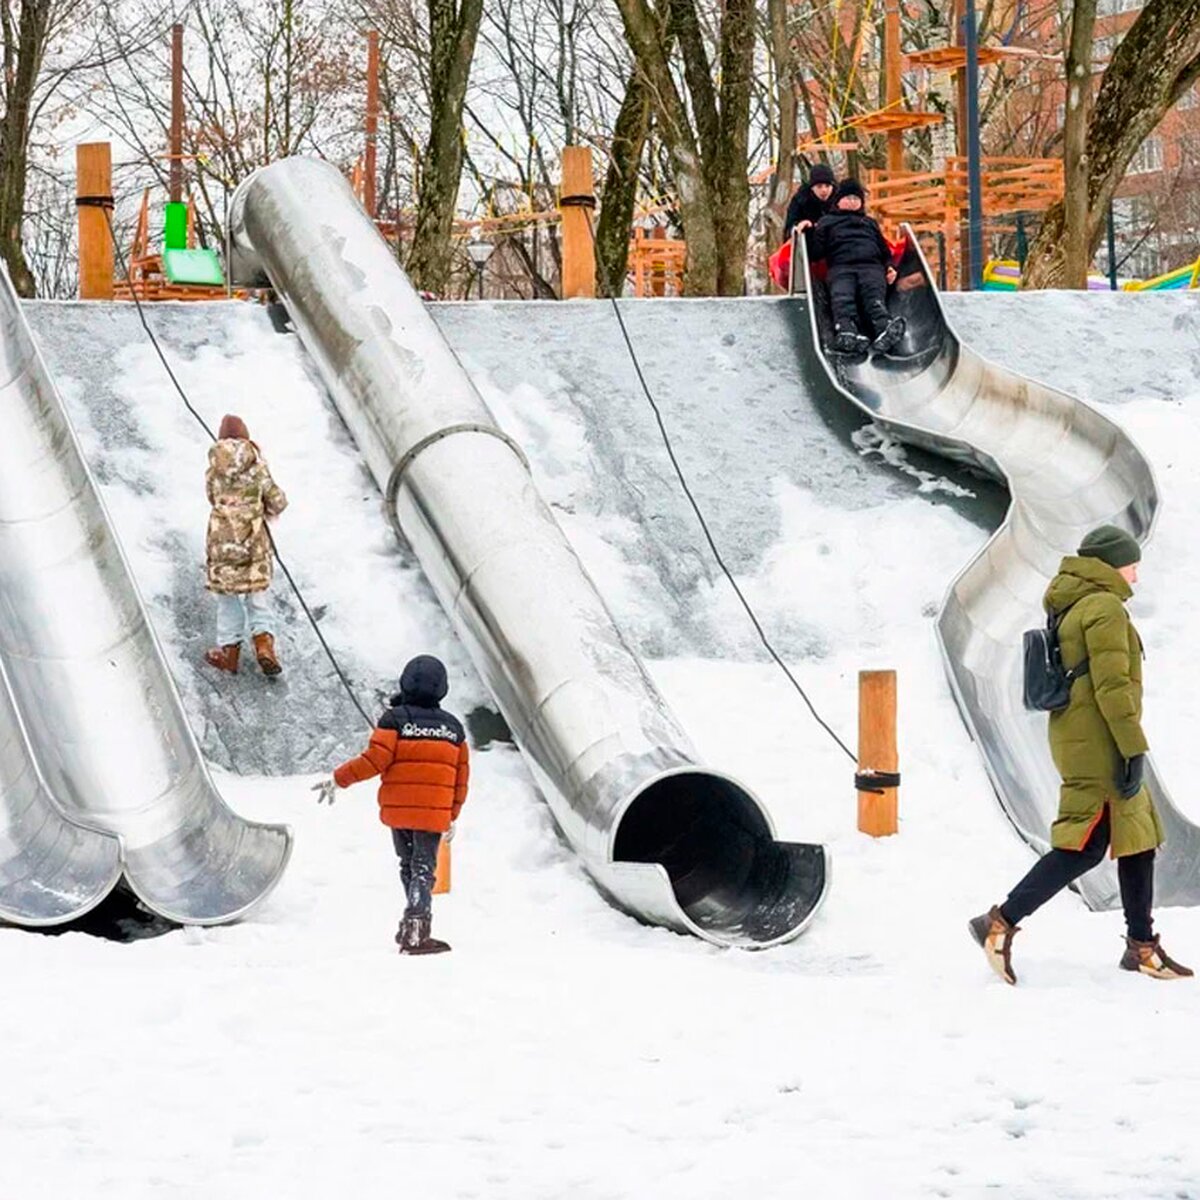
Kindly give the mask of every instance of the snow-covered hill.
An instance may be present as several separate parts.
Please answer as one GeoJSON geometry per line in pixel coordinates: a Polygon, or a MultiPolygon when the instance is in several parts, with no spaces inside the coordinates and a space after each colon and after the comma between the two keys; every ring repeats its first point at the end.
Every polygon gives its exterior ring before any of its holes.
{"type": "MultiPolygon", "coordinates": [[[[784,834],[830,842],[834,875],[830,902],[802,940],[760,956],[723,951],[627,920],[598,898],[557,836],[515,750],[498,743],[477,755],[473,791],[455,846],[455,892],[437,902],[434,924],[456,951],[438,960],[401,960],[390,947],[399,902],[390,847],[366,785],[317,812],[305,787],[359,739],[356,718],[280,586],[287,685],[212,678],[196,663],[212,624],[201,576],[205,437],[182,409],[130,309],[38,304],[29,308],[210,757],[237,770],[218,781],[240,812],[295,825],[298,845],[288,877],[252,920],[233,928],[180,931],[131,944],[0,931],[5,994],[0,1036],[0,1197],[172,1197],[631,1197],[1135,1197],[1200,1195],[1200,1152],[1190,1109],[1200,1075],[1195,984],[1164,985],[1118,972],[1120,914],[1092,914],[1067,895],[1030,920],[1017,941],[1018,990],[998,984],[965,934],[965,919],[999,898],[1031,860],[1004,822],[945,686],[931,624],[945,584],[985,537],[999,510],[994,488],[898,452],[825,403],[796,364],[787,304],[750,301],[632,305],[631,330],[685,468],[741,583],[829,721],[852,738],[857,669],[890,665],[900,671],[901,835],[878,843],[855,834],[851,772],[761,652],[701,544],[604,305],[439,305],[436,315],[501,420],[528,450],[537,480],[613,609],[703,753],[759,790],[784,834]]],[[[416,567],[381,519],[379,497],[296,343],[249,306],[162,306],[151,314],[174,366],[206,418],[240,411],[293,502],[278,529],[281,548],[363,696],[382,695],[406,655],[428,649],[449,659],[460,709],[489,703],[416,567]]],[[[1188,795],[1199,561],[1192,529],[1200,437],[1197,310],[1191,297],[1040,297],[950,297],[950,313],[983,349],[1112,408],[1156,464],[1166,503],[1132,608],[1147,645],[1147,725],[1158,764],[1182,805],[1200,819],[1200,802],[1188,795]]],[[[1184,963],[1200,961],[1200,913],[1162,911],[1164,941],[1184,963]]]]}

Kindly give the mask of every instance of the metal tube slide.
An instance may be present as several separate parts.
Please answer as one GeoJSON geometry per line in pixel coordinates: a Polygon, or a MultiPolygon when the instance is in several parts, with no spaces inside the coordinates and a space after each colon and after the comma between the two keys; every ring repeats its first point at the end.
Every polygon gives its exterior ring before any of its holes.
{"type": "Polygon", "coordinates": [[[6,274],[0,272],[0,569],[0,918],[28,926],[63,923],[100,901],[122,873],[138,898],[156,914],[180,923],[213,924],[238,918],[264,897],[279,879],[291,851],[287,827],[246,822],[229,810],[212,784],[130,573],[65,413],[6,274]]]}
{"type": "Polygon", "coordinates": [[[236,277],[244,283],[263,271],[280,295],[384,494],[392,520],[414,551],[514,733],[560,827],[602,892],[631,915],[721,944],[763,947],[794,937],[808,924],[825,896],[829,877],[823,846],[777,842],[763,804],[734,779],[703,766],[616,624],[536,488],[522,451],[499,427],[345,181],[331,165],[291,158],[259,170],[237,189],[231,211],[236,277]]]}
{"type": "MultiPolygon", "coordinates": [[[[1150,536],[1158,505],[1158,491],[1150,464],[1127,433],[1081,400],[984,359],[960,340],[946,320],[930,270],[910,230],[904,227],[908,245],[888,306],[906,320],[903,344],[891,355],[848,361],[825,353],[831,328],[825,287],[810,285],[810,326],[816,351],[841,393],[897,438],[974,465],[1006,482],[1012,497],[1006,519],[986,545],[951,584],[937,621],[939,642],[959,711],[982,753],[1002,809],[1020,836],[1039,854],[1048,848],[1060,782],[1048,749],[1045,715],[1026,711],[1022,701],[1022,631],[1043,622],[1042,596],[1063,555],[1072,553],[1087,529],[1111,521],[1144,540],[1150,536]]],[[[1147,779],[1167,834],[1156,868],[1156,901],[1168,905],[1200,904],[1200,830],[1177,809],[1151,763],[1147,779]]],[[[1082,877],[1076,886],[1091,909],[1109,909],[1120,903],[1115,869],[1109,864],[1082,877]]],[[[805,277],[810,264],[801,238],[805,277]]]]}

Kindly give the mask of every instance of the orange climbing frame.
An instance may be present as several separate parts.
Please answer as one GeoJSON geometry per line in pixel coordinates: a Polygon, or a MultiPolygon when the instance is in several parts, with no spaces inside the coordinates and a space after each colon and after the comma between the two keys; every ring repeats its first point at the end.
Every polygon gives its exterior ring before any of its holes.
{"type": "MultiPolygon", "coordinates": [[[[966,157],[950,157],[942,171],[924,173],[869,171],[867,177],[871,208],[889,237],[896,238],[902,222],[911,226],[948,285],[953,287],[958,279],[965,247],[965,227],[968,217],[968,177],[966,157]]],[[[1018,213],[1043,212],[1062,197],[1064,184],[1062,160],[1007,157],[983,157],[982,162],[983,217],[988,220],[990,232],[1011,232],[1016,226],[1003,220],[1018,213]]]]}

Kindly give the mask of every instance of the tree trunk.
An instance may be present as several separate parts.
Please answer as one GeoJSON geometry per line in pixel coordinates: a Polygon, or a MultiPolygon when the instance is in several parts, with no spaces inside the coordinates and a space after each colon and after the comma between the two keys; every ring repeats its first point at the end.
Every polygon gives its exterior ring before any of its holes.
{"type": "Polygon", "coordinates": [[[1093,90],[1091,63],[1096,0],[1075,0],[1072,11],[1070,35],[1066,61],[1067,88],[1064,130],[1064,196],[1063,207],[1064,235],[1060,243],[1062,254],[1062,287],[1086,290],[1088,273],[1092,256],[1088,234],[1088,176],[1087,137],[1093,90]]]}
{"type": "MultiPolygon", "coordinates": [[[[1122,39],[1106,71],[1088,121],[1083,153],[1087,174],[1085,255],[1089,262],[1103,236],[1107,208],[1134,154],[1176,101],[1200,75],[1200,0],[1156,0],[1147,5],[1122,39]]],[[[1069,225],[1063,201],[1047,211],[1025,266],[1024,288],[1068,287],[1064,244],[1069,225]]]]}
{"type": "Polygon", "coordinates": [[[794,82],[791,45],[787,30],[788,0],[767,0],[770,26],[770,48],[775,71],[779,119],[778,136],[779,152],[771,185],[766,226],[768,249],[772,249],[780,243],[788,204],[793,190],[798,109],[794,82]]]}
{"type": "Polygon", "coordinates": [[[649,129],[650,93],[636,65],[630,75],[622,105],[615,125],[609,162],[601,197],[601,208],[596,227],[596,283],[598,296],[621,295],[626,274],[632,222],[638,186],[638,173],[649,129]]]}
{"type": "Polygon", "coordinates": [[[710,176],[710,185],[717,198],[716,231],[719,260],[718,289],[720,295],[739,296],[745,292],[745,270],[749,225],[748,146],[756,12],[755,0],[725,0],[721,36],[720,126],[716,157],[710,176]]]}
{"type": "Polygon", "coordinates": [[[442,294],[450,276],[453,221],[463,162],[463,107],[482,11],[482,0],[463,0],[456,11],[455,0],[429,0],[430,28],[430,134],[425,153],[412,247],[406,267],[416,287],[442,294]]]}
{"type": "Polygon", "coordinates": [[[686,287],[689,295],[711,295],[717,292],[719,274],[714,202],[687,109],[676,87],[660,25],[644,0],[617,0],[628,40],[651,95],[658,118],[656,127],[670,157],[681,220],[687,242],[686,287]]]}
{"type": "Polygon", "coordinates": [[[0,119],[0,251],[18,295],[31,298],[35,292],[35,283],[24,253],[23,236],[27,184],[29,143],[32,121],[34,92],[44,55],[51,12],[51,0],[23,0],[17,25],[13,25],[11,8],[7,2],[0,2],[0,30],[3,42],[3,67],[4,111],[0,119]]]}

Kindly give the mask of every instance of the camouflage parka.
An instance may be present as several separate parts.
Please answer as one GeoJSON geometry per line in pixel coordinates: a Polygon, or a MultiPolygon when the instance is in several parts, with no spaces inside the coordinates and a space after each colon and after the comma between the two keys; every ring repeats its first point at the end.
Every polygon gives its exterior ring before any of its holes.
{"type": "Polygon", "coordinates": [[[206,474],[206,495],[212,507],[206,537],[207,589],[218,594],[243,594],[267,590],[271,580],[273,562],[265,524],[265,517],[279,515],[287,507],[287,498],[273,480],[267,466],[254,442],[238,438],[218,440],[209,450],[209,464],[206,474]]]}

